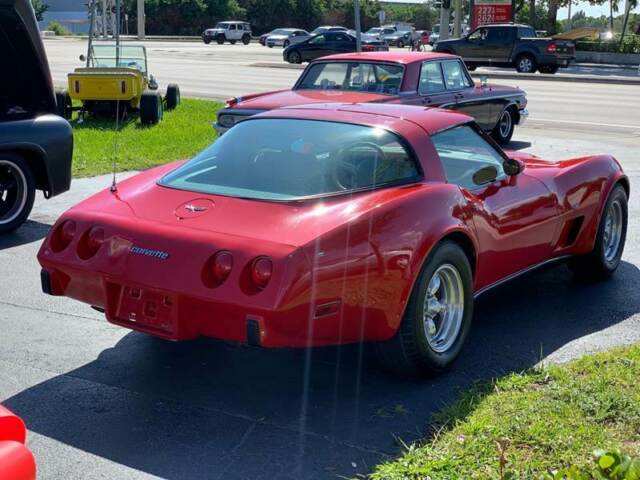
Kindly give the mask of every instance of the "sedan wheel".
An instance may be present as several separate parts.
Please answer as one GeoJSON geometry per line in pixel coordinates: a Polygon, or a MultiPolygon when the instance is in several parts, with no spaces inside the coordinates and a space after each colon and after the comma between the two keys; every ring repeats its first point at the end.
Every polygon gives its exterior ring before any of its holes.
{"type": "Polygon", "coordinates": [[[32,209],[35,196],[35,183],[32,176],[31,171],[22,158],[11,155],[4,154],[0,159],[0,233],[6,233],[14,230],[20,226],[27,218],[32,209]]]}
{"type": "Polygon", "coordinates": [[[437,374],[448,368],[458,356],[470,328],[473,311],[472,271],[468,258],[458,244],[449,241],[445,241],[436,246],[427,260],[416,282],[401,323],[394,337],[377,345],[379,357],[384,367],[401,374],[424,376],[437,374]]]}
{"type": "Polygon", "coordinates": [[[503,111],[501,115],[498,123],[492,132],[493,138],[501,145],[505,145],[509,143],[513,134],[514,130],[514,123],[512,111],[509,107],[503,111]]]}
{"type": "Polygon", "coordinates": [[[300,64],[302,61],[301,54],[297,51],[295,50],[290,52],[287,56],[288,62],[294,64],[300,64]]]}

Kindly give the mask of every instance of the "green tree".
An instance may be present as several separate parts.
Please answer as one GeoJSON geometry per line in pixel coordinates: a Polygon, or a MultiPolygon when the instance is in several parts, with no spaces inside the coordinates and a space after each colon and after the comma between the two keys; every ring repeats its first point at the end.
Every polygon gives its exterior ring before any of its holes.
{"type": "Polygon", "coordinates": [[[44,0],[31,0],[34,10],[36,18],[39,22],[43,20],[43,14],[47,11],[49,7],[42,1],[44,0]]]}

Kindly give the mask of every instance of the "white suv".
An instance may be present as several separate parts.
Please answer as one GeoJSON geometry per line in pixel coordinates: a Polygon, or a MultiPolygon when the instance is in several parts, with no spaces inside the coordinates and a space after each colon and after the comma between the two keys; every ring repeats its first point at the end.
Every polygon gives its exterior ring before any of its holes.
{"type": "Polygon", "coordinates": [[[250,43],[252,33],[250,24],[246,22],[236,21],[226,21],[224,22],[219,22],[214,28],[205,30],[202,35],[203,40],[205,44],[210,44],[214,39],[218,44],[222,44],[226,41],[234,45],[237,41],[240,41],[246,45],[250,43]]]}

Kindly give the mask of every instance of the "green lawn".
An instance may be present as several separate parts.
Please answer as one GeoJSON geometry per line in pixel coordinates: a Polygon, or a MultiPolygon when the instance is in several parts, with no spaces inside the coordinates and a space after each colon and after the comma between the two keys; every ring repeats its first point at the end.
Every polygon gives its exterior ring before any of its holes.
{"type": "Polygon", "coordinates": [[[154,126],[141,126],[137,113],[132,114],[120,127],[119,131],[115,132],[115,119],[89,117],[82,123],[78,123],[76,114],[71,122],[74,132],[73,176],[90,176],[112,172],[112,163],[115,157],[118,171],[144,169],[152,166],[190,157],[212,142],[216,137],[216,133],[212,126],[217,110],[223,105],[218,102],[190,99],[182,99],[181,103],[175,111],[165,112],[163,121],[154,126]]]}
{"type": "MultiPolygon", "coordinates": [[[[551,469],[563,468],[571,464],[583,467],[594,465],[592,452],[597,449],[617,449],[637,456],[640,452],[640,344],[630,347],[583,358],[571,364],[515,374],[476,387],[461,394],[457,402],[443,409],[434,419],[437,426],[434,434],[420,445],[408,446],[400,458],[378,466],[372,475],[373,480],[499,479],[503,478],[532,479],[551,469]],[[504,451],[502,458],[506,463],[500,473],[500,450],[504,451]]],[[[607,478],[593,475],[584,478],[607,478]]]]}

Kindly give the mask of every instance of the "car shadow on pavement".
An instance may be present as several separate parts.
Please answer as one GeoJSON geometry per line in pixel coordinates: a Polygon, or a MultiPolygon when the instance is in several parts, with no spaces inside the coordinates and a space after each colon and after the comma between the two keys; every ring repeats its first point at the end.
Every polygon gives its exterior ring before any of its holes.
{"type": "Polygon", "coordinates": [[[358,346],[304,350],[268,350],[232,346],[209,340],[173,344],[132,332],[84,366],[42,382],[9,398],[4,404],[23,417],[30,430],[92,454],[147,473],[171,479],[194,478],[331,478],[368,471],[374,463],[399,452],[397,437],[409,442],[430,433],[430,416],[474,382],[533,367],[545,355],[555,353],[566,359],[586,352],[585,337],[610,328],[621,333],[591,336],[620,340],[640,307],[640,297],[636,290],[640,280],[640,269],[624,261],[610,280],[591,284],[576,281],[563,265],[515,281],[485,294],[477,301],[473,329],[460,358],[449,373],[426,381],[393,377],[366,363],[366,353],[358,346]]]}
{"type": "Polygon", "coordinates": [[[36,221],[28,220],[14,232],[8,234],[0,235],[0,251],[41,240],[46,236],[50,229],[51,225],[36,221]]]}
{"type": "Polygon", "coordinates": [[[528,141],[525,141],[511,140],[504,148],[508,150],[522,150],[531,147],[532,143],[528,141]]]}

